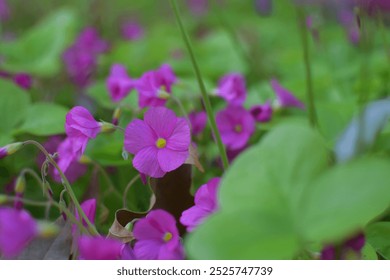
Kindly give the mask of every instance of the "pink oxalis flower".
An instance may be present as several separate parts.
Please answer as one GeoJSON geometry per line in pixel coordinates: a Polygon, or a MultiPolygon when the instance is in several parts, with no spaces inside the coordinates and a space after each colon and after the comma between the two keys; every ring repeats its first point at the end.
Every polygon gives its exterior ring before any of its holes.
{"type": "Polygon", "coordinates": [[[206,218],[213,213],[218,209],[217,195],[218,187],[219,189],[220,178],[213,178],[199,188],[195,194],[195,205],[182,213],[180,220],[181,223],[186,226],[189,232],[193,231],[197,226],[201,224],[204,220],[206,218]]]}
{"type": "MultiPolygon", "coordinates": [[[[92,223],[94,223],[95,218],[96,214],[96,206],[97,202],[95,198],[90,199],[86,200],[80,205],[83,211],[91,222],[92,223]]],[[[75,216],[78,221],[80,218],[80,216],[76,208],[75,212],[75,216]]],[[[86,227],[88,226],[85,220],[83,218],[82,220],[82,224],[86,227]]],[[[72,229],[74,233],[75,232],[77,227],[76,225],[73,225],[72,229]]]]}
{"type": "Polygon", "coordinates": [[[197,135],[201,133],[204,129],[206,125],[207,121],[207,115],[205,111],[202,111],[198,112],[193,112],[189,114],[189,120],[191,124],[191,131],[193,135],[197,135]]]}
{"type": "Polygon", "coordinates": [[[226,145],[227,149],[233,150],[237,150],[243,148],[247,143],[250,137],[253,133],[255,129],[255,122],[251,114],[244,108],[240,106],[228,106],[227,108],[217,113],[216,120],[217,126],[220,132],[223,143],[226,145]]]}
{"type": "Polygon", "coordinates": [[[4,255],[6,258],[10,258],[14,257],[20,253],[28,244],[31,241],[37,236],[39,231],[38,226],[36,222],[31,216],[28,212],[22,209],[18,210],[11,208],[0,208],[0,253],[4,255]]]}
{"type": "MultiPolygon", "coordinates": [[[[71,184],[72,183],[85,174],[87,170],[87,166],[83,164],[79,163],[79,157],[73,151],[73,144],[71,138],[65,138],[64,140],[62,136],[52,136],[43,144],[44,148],[51,154],[57,153],[56,161],[59,166],[61,170],[65,175],[71,184]]],[[[50,165],[48,171],[49,175],[57,182],[60,183],[61,179],[58,172],[54,167],[50,165]]],[[[41,152],[38,156],[36,161],[38,166],[41,167],[44,162],[47,158],[41,152]]]]}
{"type": "Polygon", "coordinates": [[[273,111],[272,107],[269,101],[262,105],[256,105],[251,108],[250,111],[253,117],[256,121],[261,123],[268,122],[271,120],[273,111]]]}
{"type": "Polygon", "coordinates": [[[111,68],[110,75],[107,80],[106,85],[108,89],[112,102],[118,102],[125,98],[132,90],[135,86],[135,82],[128,75],[126,69],[123,65],[118,64],[114,64],[111,68]]]}
{"type": "Polygon", "coordinates": [[[86,260],[116,260],[120,259],[121,255],[122,248],[122,244],[120,241],[112,239],[107,239],[100,236],[96,237],[86,236],[82,236],[78,238],[79,259],[86,260]]]}
{"type": "Polygon", "coordinates": [[[121,27],[121,32],[122,36],[125,40],[134,41],[142,39],[144,36],[144,29],[138,22],[134,20],[132,20],[125,22],[121,27]]]}
{"type": "Polygon", "coordinates": [[[139,172],[155,178],[163,177],[166,173],[174,170],[181,166],[186,160],[189,155],[189,148],[191,140],[189,126],[187,122],[184,118],[178,118],[173,111],[163,107],[152,107],[144,114],[144,121],[138,119],[134,120],[126,127],[124,148],[130,153],[135,154],[133,165],[139,172]]]}
{"type": "Polygon", "coordinates": [[[107,51],[109,47],[108,43],[100,38],[98,33],[95,29],[91,27],[87,27],[81,32],[76,40],[72,46],[65,50],[62,57],[66,67],[66,69],[71,80],[78,86],[82,88],[90,84],[92,75],[97,65],[97,60],[99,55],[107,51]]]}
{"type": "Polygon", "coordinates": [[[238,73],[229,73],[221,78],[219,81],[217,91],[216,90],[217,95],[221,97],[226,100],[229,104],[238,105],[242,105],[245,101],[247,95],[245,81],[244,77],[238,73]]]}
{"type": "Polygon", "coordinates": [[[134,236],[137,241],[134,247],[135,256],[139,259],[158,260],[171,260],[182,259],[184,258],[183,249],[180,240],[180,238],[175,219],[171,214],[163,210],[153,210],[144,218],[136,222],[133,232],[134,236]]]}
{"type": "Polygon", "coordinates": [[[305,109],[305,105],[299,100],[289,91],[283,87],[281,85],[275,78],[271,82],[272,89],[273,89],[277,97],[278,105],[283,108],[288,107],[295,107],[301,109],[305,109]]]}
{"type": "Polygon", "coordinates": [[[79,156],[83,154],[86,148],[89,139],[94,139],[101,132],[102,124],[96,121],[90,113],[86,108],[80,106],[76,106],[70,110],[66,116],[65,128],[67,136],[71,139],[73,152],[74,154],[79,156]]]}
{"type": "Polygon", "coordinates": [[[167,64],[163,64],[159,69],[151,71],[145,72],[142,76],[138,81],[136,86],[139,93],[139,108],[149,107],[147,106],[153,107],[164,106],[171,93],[171,86],[175,83],[177,79],[171,67],[167,64]]]}

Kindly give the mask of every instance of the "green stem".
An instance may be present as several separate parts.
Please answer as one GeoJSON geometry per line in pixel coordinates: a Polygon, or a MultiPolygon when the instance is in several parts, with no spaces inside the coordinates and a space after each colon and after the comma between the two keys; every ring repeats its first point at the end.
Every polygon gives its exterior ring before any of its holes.
{"type": "Polygon", "coordinates": [[[309,47],[309,34],[306,25],[306,17],[304,11],[299,8],[297,10],[299,22],[299,26],[301,33],[301,38],[303,50],[303,57],[305,68],[306,75],[306,79],[308,111],[309,119],[310,123],[313,127],[317,127],[318,123],[317,122],[317,115],[315,106],[315,102],[312,78],[312,73],[310,60],[309,47]]]}
{"type": "Polygon", "coordinates": [[[127,208],[127,196],[128,192],[130,189],[133,184],[134,186],[134,184],[140,177],[139,173],[137,176],[136,176],[129,182],[124,191],[123,198],[123,207],[126,208],[127,208]]]}
{"type": "Polygon", "coordinates": [[[96,162],[94,162],[94,165],[98,170],[104,178],[108,186],[108,190],[107,191],[103,196],[103,198],[107,195],[112,192],[113,193],[119,198],[122,198],[122,195],[118,192],[109,176],[106,171],[101,165],[96,162]]]}
{"type": "Polygon", "coordinates": [[[28,174],[32,176],[40,186],[44,194],[45,193],[49,199],[51,199],[50,193],[48,191],[45,187],[45,186],[42,180],[37,173],[33,170],[29,168],[26,168],[21,171],[21,174],[28,174]]]}
{"type": "Polygon", "coordinates": [[[28,140],[24,142],[24,145],[33,145],[37,147],[41,152],[45,154],[46,157],[50,162],[57,170],[62,180],[63,184],[71,199],[83,220],[87,223],[89,232],[94,235],[99,235],[95,227],[88,218],[85,213],[82,209],[72,188],[68,180],[53,158],[52,157],[41,144],[33,140],[28,140]]]}
{"type": "Polygon", "coordinates": [[[203,81],[200,69],[199,68],[192,47],[189,37],[187,34],[182,22],[177,4],[175,0],[170,0],[170,1],[172,7],[178,24],[184,41],[186,45],[197,79],[202,96],[208,118],[209,122],[217,144],[221,157],[224,169],[226,170],[229,165],[227,156],[226,151],[224,146],[219,132],[216,123],[215,119],[210,100],[203,81]]]}

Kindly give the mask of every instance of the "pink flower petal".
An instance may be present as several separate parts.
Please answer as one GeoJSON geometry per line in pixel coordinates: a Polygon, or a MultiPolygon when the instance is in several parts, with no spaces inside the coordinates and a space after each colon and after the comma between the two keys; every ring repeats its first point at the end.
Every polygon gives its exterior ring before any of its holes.
{"type": "Polygon", "coordinates": [[[154,131],[142,120],[136,119],[131,122],[127,127],[125,133],[125,148],[129,153],[136,154],[142,149],[149,146],[155,146],[155,143],[158,137],[154,131]]]}
{"type": "Polygon", "coordinates": [[[191,139],[191,135],[189,126],[186,120],[182,118],[179,118],[173,131],[167,142],[167,146],[166,147],[171,150],[179,151],[183,151],[184,150],[188,151],[190,145],[191,139]]]}
{"type": "Polygon", "coordinates": [[[167,139],[170,137],[175,127],[177,121],[177,117],[173,111],[163,107],[152,107],[145,113],[144,118],[145,123],[149,125],[156,133],[160,137],[167,139]]]}
{"type": "Polygon", "coordinates": [[[160,149],[157,154],[158,162],[161,168],[164,172],[169,172],[174,170],[181,166],[185,162],[189,155],[189,154],[188,150],[184,151],[174,151],[167,148],[163,148],[165,149],[160,149]]]}
{"type": "Polygon", "coordinates": [[[149,146],[151,147],[146,147],[139,151],[136,155],[133,160],[133,164],[136,169],[140,172],[148,175],[155,178],[159,178],[164,177],[165,173],[160,167],[157,157],[158,148],[154,146],[149,146]]]}

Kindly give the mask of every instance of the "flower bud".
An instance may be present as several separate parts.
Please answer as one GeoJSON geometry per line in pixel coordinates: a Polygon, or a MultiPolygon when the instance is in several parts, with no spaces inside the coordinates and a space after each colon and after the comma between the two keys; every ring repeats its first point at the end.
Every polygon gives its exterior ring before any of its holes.
{"type": "Polygon", "coordinates": [[[17,143],[13,143],[0,148],[0,159],[1,159],[12,154],[13,154],[18,151],[22,148],[23,144],[22,142],[15,142],[17,143]]]}
{"type": "Polygon", "coordinates": [[[116,108],[113,114],[112,123],[113,125],[117,125],[119,124],[119,120],[122,114],[122,110],[119,106],[118,108],[116,108]]]}
{"type": "Polygon", "coordinates": [[[50,238],[55,236],[59,233],[59,229],[58,226],[52,223],[50,223],[42,221],[38,223],[38,228],[39,236],[45,238],[50,238]]]}
{"type": "Polygon", "coordinates": [[[109,133],[115,131],[115,125],[111,124],[113,123],[104,122],[100,122],[101,128],[101,132],[104,133],[109,133]]]}

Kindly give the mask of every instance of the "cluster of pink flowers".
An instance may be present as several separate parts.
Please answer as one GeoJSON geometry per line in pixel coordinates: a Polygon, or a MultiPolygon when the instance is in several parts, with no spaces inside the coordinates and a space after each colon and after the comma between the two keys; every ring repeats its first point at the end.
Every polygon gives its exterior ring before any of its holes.
{"type": "MultiPolygon", "coordinates": [[[[269,100],[262,104],[255,105],[248,111],[244,106],[247,95],[245,80],[243,76],[237,73],[230,73],[219,79],[218,87],[215,91],[216,95],[224,99],[227,103],[227,107],[221,111],[217,113],[216,120],[219,131],[223,142],[227,149],[228,157],[232,160],[247,147],[248,142],[255,130],[255,122],[263,123],[271,121],[274,109],[294,107],[300,109],[305,109],[304,104],[299,100],[289,91],[280,85],[276,79],[271,80],[271,86],[276,95],[276,100],[273,102],[274,108],[269,100]]],[[[196,127],[197,123],[193,126],[196,127]]]]}
{"type": "Polygon", "coordinates": [[[147,71],[138,79],[133,79],[128,76],[126,69],[123,65],[116,64],[111,67],[110,74],[106,82],[108,91],[113,102],[118,102],[122,100],[130,93],[132,89],[136,89],[139,94],[139,108],[164,106],[171,93],[172,85],[176,83],[177,79],[172,69],[168,64],[164,64],[156,70],[147,71]]]}

